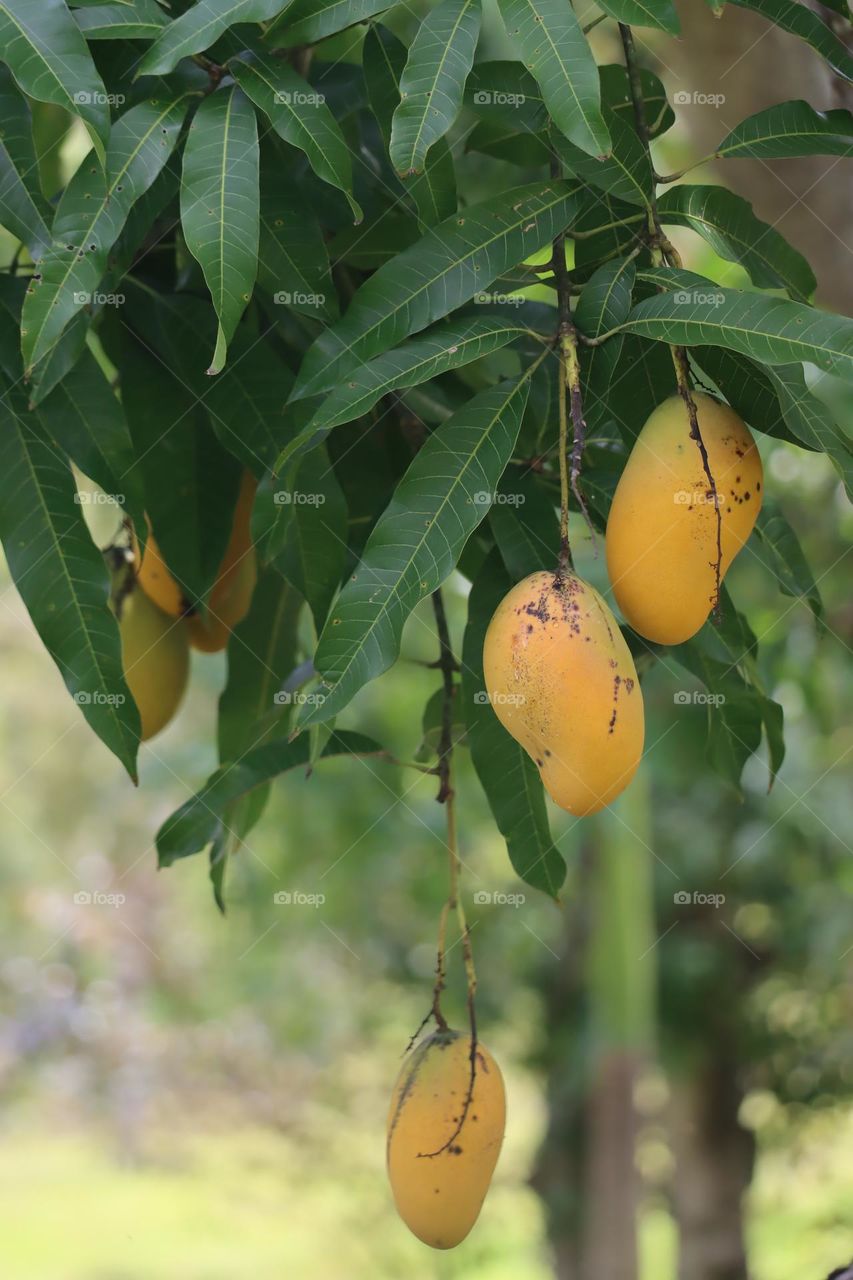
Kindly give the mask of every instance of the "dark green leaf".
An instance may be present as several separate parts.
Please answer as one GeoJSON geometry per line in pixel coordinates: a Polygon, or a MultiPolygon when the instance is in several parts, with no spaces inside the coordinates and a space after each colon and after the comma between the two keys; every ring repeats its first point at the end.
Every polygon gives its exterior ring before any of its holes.
{"type": "Polygon", "coordinates": [[[691,346],[721,345],[771,366],[810,361],[825,371],[853,381],[853,320],[822,312],[805,305],[756,293],[725,289],[695,273],[666,268],[642,269],[641,277],[671,290],[638,303],[623,328],[658,341],[691,346]]]}
{"type": "MultiPolygon", "coordinates": [[[[176,860],[199,852],[215,839],[229,806],[284,772],[307,766],[309,759],[309,741],[307,733],[292,741],[276,740],[252,749],[237,763],[229,763],[212,774],[203,789],[172,814],[158,831],[156,839],[160,866],[169,866],[176,860]]],[[[323,759],[341,756],[379,756],[384,754],[381,747],[372,740],[355,733],[333,733],[322,753],[323,759]]]]}
{"type": "Polygon", "coordinates": [[[731,0],[735,5],[755,11],[779,28],[799,37],[810,45],[828,62],[831,67],[847,80],[853,80],[853,59],[844,45],[818,15],[805,4],[792,0],[731,0]]]}
{"type": "Polygon", "coordinates": [[[398,174],[407,175],[422,171],[430,147],[447,133],[460,111],[465,83],[472,66],[478,38],[482,13],[480,0],[443,0],[428,13],[419,27],[399,83],[401,101],[394,112],[389,156],[398,174]]]}
{"type": "Polygon", "coordinates": [[[756,286],[767,288],[782,288],[798,301],[807,301],[816,288],[816,280],[808,263],[774,228],[756,217],[749,202],[720,186],[681,185],[668,189],[657,203],[662,222],[689,227],[700,234],[722,258],[742,264],[756,286]]]}
{"type": "Polygon", "coordinates": [[[605,104],[602,108],[604,120],[610,134],[612,144],[610,154],[605,158],[592,157],[553,130],[550,136],[551,144],[571,174],[629,204],[648,206],[653,188],[651,168],[647,154],[632,124],[605,104]]]}
{"type": "Polygon", "coordinates": [[[388,0],[293,0],[278,23],[271,28],[268,34],[271,44],[275,46],[291,47],[304,44],[311,44],[374,16],[388,8],[388,0]]]}
{"type": "Polygon", "coordinates": [[[110,132],[109,100],[104,84],[95,67],[83,36],[63,0],[5,0],[0,7],[0,50],[17,83],[24,92],[36,100],[60,106],[83,119],[100,163],[104,162],[105,148],[110,132]]]}
{"type": "Polygon", "coordinates": [[[610,148],[610,138],[601,110],[598,70],[586,39],[570,4],[557,0],[500,0],[500,8],[509,38],[518,48],[526,65],[539,84],[547,110],[560,131],[585,153],[594,156],[604,155],[610,148]]]}
{"type": "Polygon", "coordinates": [[[797,537],[781,510],[776,504],[765,502],[757,521],[754,538],[749,543],[750,550],[757,556],[776,579],[782,592],[787,595],[806,600],[816,619],[821,620],[823,609],[820,593],[797,537]]]}
{"type": "Polygon", "coordinates": [[[204,98],[193,119],[184,151],[181,197],[181,221],[188,248],[201,265],[219,321],[215,348],[208,373],[219,373],[225,365],[228,344],[251,296],[257,272],[259,233],[259,154],[255,110],[242,93],[232,85],[204,98]]]}
{"type": "Polygon", "coordinates": [[[680,30],[678,16],[671,0],[600,0],[600,9],[623,24],[655,28],[673,34],[678,34],[680,30]]]}
{"type": "Polygon", "coordinates": [[[28,104],[15,85],[7,68],[0,64],[0,119],[2,126],[0,137],[0,224],[25,244],[33,259],[39,259],[50,244],[49,225],[53,214],[42,194],[39,182],[37,158],[33,142],[31,113],[28,104]]]}
{"type": "Polygon", "coordinates": [[[283,140],[304,152],[317,176],[344,192],[357,222],[362,220],[363,214],[353,195],[351,156],[343,135],[323,96],[285,63],[267,56],[248,53],[229,61],[229,68],[244,92],[268,117],[274,129],[283,140]]]}
{"type": "Polygon", "coordinates": [[[180,60],[207,49],[230,27],[238,23],[261,22],[275,17],[282,8],[285,0],[197,0],[192,6],[166,26],[146,53],[139,68],[139,75],[165,74],[173,70],[180,60]]]}
{"type": "Polygon", "coordinates": [[[135,201],[150,187],[162,169],[177,140],[188,105],[186,96],[144,102],[129,109],[112,127],[104,171],[90,155],[82,163],[62,196],[53,222],[53,245],[41,260],[24,305],[22,324],[22,349],[28,373],[52,348],[73,316],[81,309],[99,304],[98,286],[106,270],[109,254],[135,201]]]}
{"type": "Polygon", "coordinates": [[[125,0],[121,3],[113,3],[75,10],[74,18],[87,40],[118,40],[155,39],[163,27],[168,26],[168,18],[155,0],[125,0]]]}
{"type": "Polygon", "coordinates": [[[331,389],[353,369],[462,305],[508,269],[546,244],[569,224],[580,202],[575,187],[557,182],[513,189],[483,203],[469,207],[464,214],[447,220],[375,273],[356,294],[343,320],[315,343],[306,356],[297,380],[294,399],[331,389]]]}
{"type": "Polygon", "coordinates": [[[559,527],[556,515],[554,495],[548,492],[531,471],[509,466],[504,473],[490,515],[490,525],[503,561],[513,582],[556,563],[559,547],[559,527]]]}
{"type": "Polygon", "coordinates": [[[853,115],[842,109],[819,113],[803,100],[795,100],[773,106],[749,117],[728,134],[715,153],[719,158],[788,158],[809,155],[853,156],[853,115]]]}
{"type": "Polygon", "coordinates": [[[330,272],[329,258],[318,219],[293,179],[273,153],[261,146],[260,204],[260,230],[258,282],[272,293],[275,302],[329,323],[337,319],[339,308],[330,272]]]}
{"type": "Polygon", "coordinates": [[[0,462],[4,477],[4,499],[0,506],[0,533],[12,577],[46,648],[59,669],[68,690],[95,732],[120,760],[135,781],[140,719],[122,673],[118,627],[108,606],[109,580],[103,557],[90,538],[76,497],[77,491],[68,463],[58,454],[38,419],[26,410],[19,396],[11,395],[0,400],[0,462]]]}
{"type": "Polygon", "coordinates": [[[498,483],[516,442],[527,394],[526,379],[487,389],[461,408],[426,441],[398,485],[394,497],[371,534],[358,567],[345,586],[322,633],[314,663],[323,680],[318,701],[303,723],[322,722],[337,714],[366,683],[390,667],[397,657],[404,623],[418,602],[436,590],[452,571],[469,536],[488,513],[498,483]]]}

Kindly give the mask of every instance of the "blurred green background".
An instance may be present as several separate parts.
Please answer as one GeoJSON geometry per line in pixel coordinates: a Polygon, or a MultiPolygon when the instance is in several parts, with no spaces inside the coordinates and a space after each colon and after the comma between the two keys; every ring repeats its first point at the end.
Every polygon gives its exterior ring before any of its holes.
{"type": "MultiPolygon", "coordinates": [[[[744,1228],[754,1280],[818,1280],[853,1257],[850,1151],[853,1140],[853,947],[851,930],[849,650],[853,615],[844,561],[853,515],[828,460],[762,438],[767,479],[814,567],[826,608],[822,632],[746,550],[726,581],[759,638],[767,690],[785,706],[788,758],[770,795],[764,754],[748,763],[741,801],[704,762],[706,717],[681,669],[661,661],[644,680],[649,752],[638,780],[607,816],[577,824],[551,813],[570,872],[560,909],[516,881],[464,750],[457,751],[463,884],[478,968],[480,1032],[504,1070],[510,1102],[506,1145],[478,1227],[453,1255],[431,1254],[397,1220],[384,1174],[385,1110],[403,1049],[430,1004],[437,918],[446,892],[446,853],[434,779],[369,759],[333,763],[280,781],[265,817],[230,869],[228,918],[217,915],[200,858],[157,873],[153,833],[214,767],[215,717],[226,660],[195,654],[191,694],[177,721],[142,753],[142,783],[137,792],[90,733],[49,661],[4,571],[0,601],[0,1090],[0,1260],[10,1280],[282,1280],[466,1277],[495,1280],[575,1276],[579,1255],[596,1257],[637,1201],[642,1280],[675,1280],[678,1236],[690,1246],[682,1275],[724,1280],[725,1235],[744,1228]],[[618,1116],[628,1072],[638,1123],[627,1154],[618,1116]],[[322,896],[318,905],[275,902],[280,892],[322,896]]],[[[426,610],[410,619],[399,666],[364,692],[343,718],[410,760],[420,745],[422,708],[439,683],[431,617],[426,610]]],[[[685,232],[678,240],[689,266],[728,284],[744,277],[685,232]]],[[[604,588],[605,566],[579,526],[574,537],[578,570],[604,588]]],[[[465,617],[465,583],[453,578],[446,591],[457,653],[465,617]]],[[[458,948],[452,950],[448,1007],[462,1023],[464,987],[458,948]]],[[[691,151],[683,126],[668,137],[662,167],[677,167],[691,151]]],[[[505,170],[482,157],[471,160],[472,189],[505,170]]],[[[80,161],[82,138],[74,128],[61,151],[66,169],[80,161]]],[[[827,378],[818,393],[838,397],[827,378]]]]}

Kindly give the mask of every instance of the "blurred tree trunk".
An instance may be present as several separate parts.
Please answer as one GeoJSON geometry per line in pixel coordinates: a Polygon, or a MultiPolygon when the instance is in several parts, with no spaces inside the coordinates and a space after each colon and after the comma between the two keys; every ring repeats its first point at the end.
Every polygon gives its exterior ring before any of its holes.
{"type": "MultiPolygon", "coordinates": [[[[685,121],[698,157],[712,152],[728,131],[745,117],[783,100],[803,98],[818,110],[853,106],[853,91],[809,46],[750,11],[728,3],[720,17],[715,17],[704,0],[678,0],[683,38],[659,46],[669,89],[694,94],[724,94],[726,100],[718,107],[699,101],[677,107],[680,118],[685,121]]],[[[848,213],[853,203],[853,166],[837,157],[807,157],[782,161],[738,160],[717,163],[715,178],[752,202],[757,214],[779,230],[811,263],[818,281],[817,302],[848,314],[853,308],[853,227],[848,213]]],[[[849,24],[816,2],[810,5],[847,45],[851,44],[849,24]]]]}
{"type": "Polygon", "coordinates": [[[584,848],[578,879],[569,897],[566,958],[547,993],[547,1019],[549,1123],[532,1182],[545,1202],[557,1280],[634,1280],[637,1275],[637,1227],[638,1181],[635,1164],[636,1124],[633,1095],[637,1075],[646,1059],[652,1038],[655,976],[652,878],[648,850],[648,794],[644,780],[637,778],[615,812],[602,815],[594,827],[595,835],[584,848]]]}
{"type": "Polygon", "coordinates": [[[754,1161],[754,1138],[737,1122],[742,1093],[738,1083],[735,1055],[721,1041],[696,1073],[672,1080],[671,1135],[676,1161],[673,1198],[680,1239],[678,1280],[747,1280],[748,1271],[743,1230],[742,1200],[751,1180],[754,1161]]]}

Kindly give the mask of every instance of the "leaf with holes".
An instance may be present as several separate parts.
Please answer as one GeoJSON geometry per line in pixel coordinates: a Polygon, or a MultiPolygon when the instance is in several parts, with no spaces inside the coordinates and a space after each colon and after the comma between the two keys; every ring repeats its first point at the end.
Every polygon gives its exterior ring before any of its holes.
{"type": "Polygon", "coordinates": [[[447,133],[460,112],[465,83],[471,70],[479,34],[482,12],[480,0],[443,0],[428,13],[419,27],[399,83],[401,100],[394,113],[390,146],[390,160],[399,174],[407,175],[422,171],[430,147],[447,133]]]}
{"type": "Polygon", "coordinates": [[[108,266],[108,256],[136,200],[153,184],[176,144],[189,101],[182,95],[143,102],[129,110],[113,124],[104,171],[91,156],[84,160],[64,191],[53,221],[53,244],[41,260],[25,299],[22,321],[22,351],[28,372],[51,351],[71,319],[80,311],[97,303],[97,288],[108,266]]]}

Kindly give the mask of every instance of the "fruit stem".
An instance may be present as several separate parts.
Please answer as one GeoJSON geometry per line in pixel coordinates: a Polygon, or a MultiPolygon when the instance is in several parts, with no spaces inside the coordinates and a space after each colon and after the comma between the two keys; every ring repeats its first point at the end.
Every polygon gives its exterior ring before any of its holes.
{"type": "Polygon", "coordinates": [[[589,529],[593,547],[597,554],[597,545],[596,536],[588,510],[580,489],[583,450],[585,445],[587,427],[583,411],[580,364],[579,363],[576,331],[572,325],[572,329],[561,336],[561,352],[569,394],[569,399],[573,429],[573,438],[570,480],[571,489],[589,529]]]}
{"type": "MultiPolygon", "coordinates": [[[[565,260],[565,233],[560,233],[554,238],[552,250],[552,268],[556,287],[559,325],[557,335],[559,436],[558,440],[561,499],[560,516],[560,540],[557,576],[560,581],[574,567],[569,537],[568,419],[566,397],[568,384],[565,342],[575,332],[571,310],[571,286],[565,260]]],[[[562,165],[558,157],[551,157],[551,177],[562,178],[562,165]]]]}
{"type": "MultiPolygon", "coordinates": [[[[719,623],[722,549],[721,544],[721,509],[706,447],[700,430],[696,405],[692,392],[688,354],[686,347],[670,344],[679,394],[686,407],[690,428],[690,438],[697,444],[714,506],[716,519],[716,558],[714,564],[715,583],[711,604],[714,620],[719,623]]],[[[640,70],[637,59],[631,26],[619,23],[635,118],[636,131],[645,150],[652,172],[658,181],[652,159],[640,70]]],[[[649,207],[648,242],[653,262],[657,265],[668,265],[679,269],[682,265],[679,253],[663,233],[658,210],[656,194],[653,189],[649,207]]]]}

